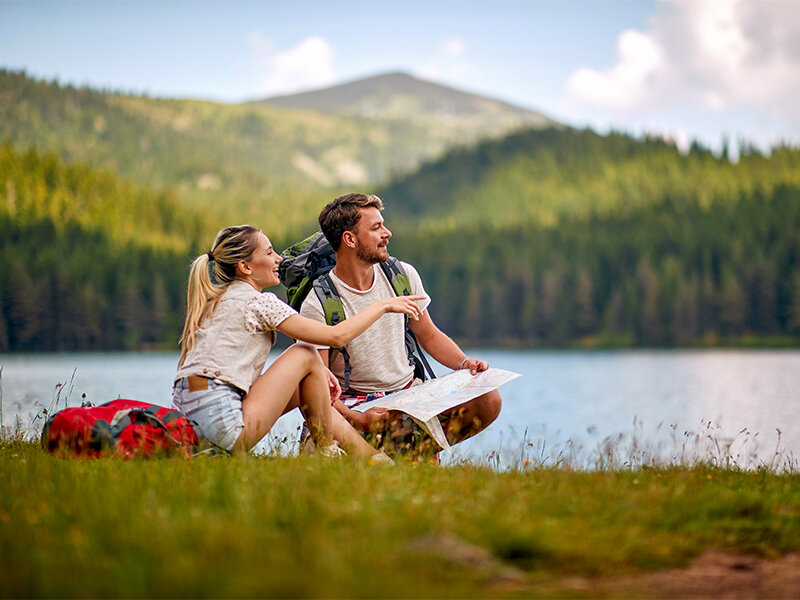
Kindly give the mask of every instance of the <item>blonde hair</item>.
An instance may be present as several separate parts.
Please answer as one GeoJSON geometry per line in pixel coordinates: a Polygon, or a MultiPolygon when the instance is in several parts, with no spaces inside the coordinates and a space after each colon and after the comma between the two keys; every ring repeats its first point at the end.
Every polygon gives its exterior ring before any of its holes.
{"type": "Polygon", "coordinates": [[[197,257],[191,264],[187,292],[187,315],[180,341],[182,351],[178,366],[182,365],[188,353],[195,345],[196,332],[200,329],[205,319],[212,315],[221,297],[231,282],[237,278],[236,267],[240,261],[249,259],[257,247],[257,239],[258,229],[249,225],[241,225],[222,229],[217,235],[211,251],[197,257]],[[212,281],[209,271],[209,263],[216,282],[212,281]]]}

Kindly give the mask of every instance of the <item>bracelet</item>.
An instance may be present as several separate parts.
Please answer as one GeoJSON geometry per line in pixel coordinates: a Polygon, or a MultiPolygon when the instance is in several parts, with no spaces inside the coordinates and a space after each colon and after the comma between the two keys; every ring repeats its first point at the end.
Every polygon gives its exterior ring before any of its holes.
{"type": "Polygon", "coordinates": [[[469,359],[468,357],[464,359],[459,367],[459,371],[461,369],[463,369],[464,365],[469,359]]]}

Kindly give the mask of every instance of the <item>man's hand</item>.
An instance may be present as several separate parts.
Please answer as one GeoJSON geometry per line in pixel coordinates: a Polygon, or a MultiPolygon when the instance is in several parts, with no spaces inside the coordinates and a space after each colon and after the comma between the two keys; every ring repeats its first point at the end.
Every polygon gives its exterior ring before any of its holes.
{"type": "Polygon", "coordinates": [[[335,402],[340,398],[341,394],[341,387],[339,383],[338,378],[328,369],[326,369],[327,373],[328,383],[331,399],[331,405],[335,402]]]}
{"type": "Polygon", "coordinates": [[[371,408],[359,414],[355,411],[359,416],[356,425],[358,429],[365,432],[376,431],[383,428],[383,423],[390,410],[383,408],[377,407],[375,408],[371,408]]]}
{"type": "Polygon", "coordinates": [[[489,367],[488,362],[471,358],[467,358],[466,360],[462,362],[460,369],[469,369],[472,375],[476,375],[479,371],[480,372],[486,371],[489,367]]]}

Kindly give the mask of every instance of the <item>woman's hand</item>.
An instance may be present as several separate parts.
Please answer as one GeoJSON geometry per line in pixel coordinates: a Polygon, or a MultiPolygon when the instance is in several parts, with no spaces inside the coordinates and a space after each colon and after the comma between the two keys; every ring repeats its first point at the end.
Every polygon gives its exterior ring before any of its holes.
{"type": "Polygon", "coordinates": [[[400,296],[378,301],[372,304],[365,310],[350,316],[335,325],[330,325],[295,314],[285,319],[276,329],[295,339],[307,342],[316,345],[325,345],[335,348],[339,348],[345,345],[362,333],[379,318],[388,312],[405,314],[418,321],[423,312],[415,302],[426,299],[426,296],[415,295],[413,296],[400,296]]]}
{"type": "Polygon", "coordinates": [[[341,394],[341,387],[338,379],[333,372],[326,368],[326,372],[331,399],[331,405],[335,402],[340,398],[341,394]]]}
{"type": "Polygon", "coordinates": [[[415,320],[419,319],[422,313],[416,301],[424,300],[427,296],[419,295],[410,295],[406,296],[398,296],[379,301],[385,312],[398,313],[403,313],[409,316],[415,320]]]}

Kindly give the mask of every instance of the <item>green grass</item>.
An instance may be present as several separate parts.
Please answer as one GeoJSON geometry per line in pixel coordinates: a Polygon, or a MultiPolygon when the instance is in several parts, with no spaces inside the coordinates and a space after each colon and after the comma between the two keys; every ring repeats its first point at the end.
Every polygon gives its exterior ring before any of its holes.
{"type": "Polygon", "coordinates": [[[374,468],[348,460],[328,461],[314,458],[170,459],[143,461],[56,459],[20,438],[7,438],[0,454],[0,597],[497,597],[559,594],[559,579],[570,576],[611,576],[682,564],[709,548],[773,556],[800,548],[800,477],[796,474],[718,469],[706,466],[580,471],[557,467],[500,472],[466,465],[441,467],[405,463],[374,468]]]}

